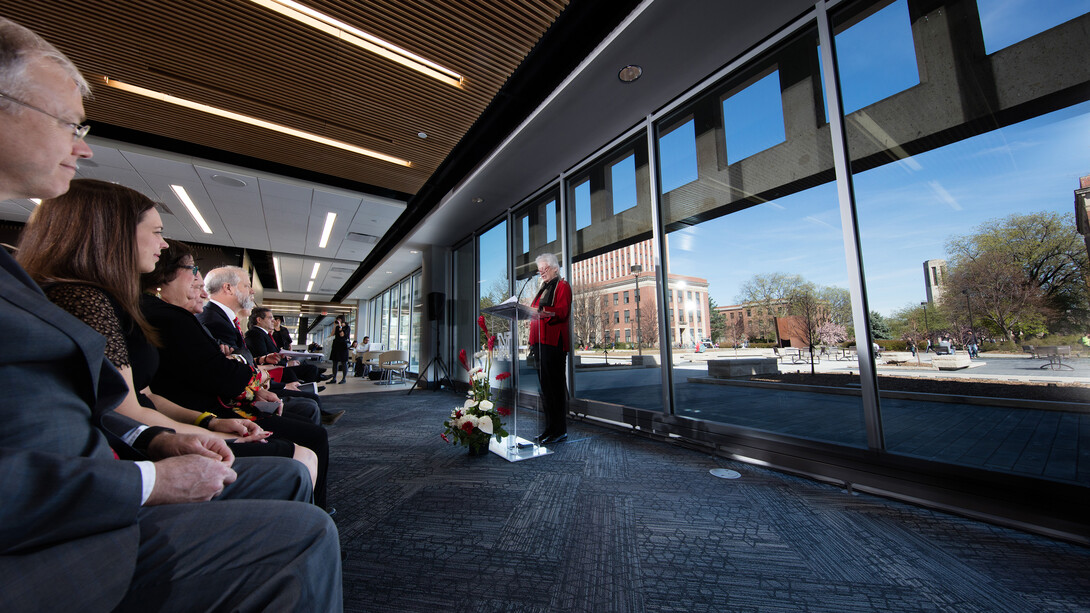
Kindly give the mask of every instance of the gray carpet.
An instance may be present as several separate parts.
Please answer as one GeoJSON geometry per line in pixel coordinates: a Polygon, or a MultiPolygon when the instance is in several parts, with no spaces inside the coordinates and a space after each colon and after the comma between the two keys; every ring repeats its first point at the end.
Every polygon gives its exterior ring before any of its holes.
{"type": "MultiPolygon", "coordinates": [[[[330,495],[347,558],[343,567],[345,611],[659,612],[736,611],[816,612],[893,611],[1035,612],[1090,611],[1090,549],[862,494],[853,495],[831,486],[578,422],[570,424],[570,439],[549,456],[511,464],[494,454],[476,457],[439,439],[443,421],[461,397],[448,393],[399,390],[386,393],[346,395],[323,399],[327,409],[348,409],[348,414],[331,429],[330,495]],[[740,480],[713,478],[708,470],[722,467],[741,472],[740,480]]],[[[531,434],[524,418],[522,435],[531,434]]]]}

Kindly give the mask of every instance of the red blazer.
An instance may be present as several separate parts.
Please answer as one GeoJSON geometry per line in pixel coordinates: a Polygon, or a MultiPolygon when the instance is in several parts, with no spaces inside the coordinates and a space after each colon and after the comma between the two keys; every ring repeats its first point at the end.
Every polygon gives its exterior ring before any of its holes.
{"type": "MultiPolygon", "coordinates": [[[[569,320],[572,297],[570,285],[562,277],[557,283],[554,293],[553,307],[546,307],[554,314],[531,321],[528,344],[532,346],[539,342],[554,347],[558,346],[565,352],[569,351],[570,343],[570,324],[569,320]]],[[[536,297],[531,306],[536,309],[540,298],[536,297]]]]}

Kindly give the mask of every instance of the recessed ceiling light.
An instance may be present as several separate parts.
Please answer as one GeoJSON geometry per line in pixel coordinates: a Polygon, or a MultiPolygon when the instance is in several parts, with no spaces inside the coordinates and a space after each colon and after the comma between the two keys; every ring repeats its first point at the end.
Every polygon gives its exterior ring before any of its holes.
{"type": "Polygon", "coordinates": [[[212,234],[212,231],[183,186],[171,184],[171,188],[203,232],[207,234],[212,234]]]}
{"type": "Polygon", "coordinates": [[[393,274],[392,271],[385,271],[385,274],[393,274]]]}
{"type": "Polygon", "coordinates": [[[106,86],[179,106],[229,119],[250,125],[297,137],[362,155],[408,167],[412,165],[409,161],[399,158],[318,135],[253,117],[177,97],[115,80],[103,75],[100,79],[106,86]]]}
{"type": "Polygon", "coordinates": [[[312,291],[314,283],[313,279],[312,281],[308,281],[306,292],[308,292],[312,291]]]}
{"type": "Polygon", "coordinates": [[[330,211],[327,215],[325,223],[319,244],[319,248],[326,248],[330,234],[336,219],[336,214],[330,211]]]}
{"type": "Polygon", "coordinates": [[[471,201],[472,203],[477,204],[483,203],[484,199],[481,197],[474,197],[471,201]]]}
{"type": "Polygon", "coordinates": [[[641,77],[642,73],[642,68],[637,65],[627,65],[618,71],[618,78],[623,82],[628,83],[633,82],[641,77]]]}
{"type": "Polygon", "coordinates": [[[278,292],[283,292],[282,287],[281,274],[279,262],[279,258],[274,256],[273,260],[276,284],[278,292]]]}
{"type": "Polygon", "coordinates": [[[316,279],[316,277],[319,271],[321,263],[316,262],[313,268],[310,277],[311,281],[312,280],[316,279]]]}
{"type": "Polygon", "coordinates": [[[302,300],[305,301],[309,300],[309,294],[305,294],[302,300]]]}
{"type": "Polygon", "coordinates": [[[417,250],[410,250],[411,255],[412,254],[416,254],[421,253],[417,250]]]}
{"type": "Polygon", "coordinates": [[[419,132],[418,132],[417,136],[422,139],[426,139],[428,136],[425,132],[421,131],[419,132]]]}

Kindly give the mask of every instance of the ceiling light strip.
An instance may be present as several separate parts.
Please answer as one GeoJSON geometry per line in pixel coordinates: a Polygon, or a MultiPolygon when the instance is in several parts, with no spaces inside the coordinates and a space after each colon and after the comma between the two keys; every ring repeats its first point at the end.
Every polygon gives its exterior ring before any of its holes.
{"type": "Polygon", "coordinates": [[[337,216],[332,212],[328,212],[320,240],[319,245],[320,248],[326,248],[330,235],[332,229],[337,216]]]}
{"type": "Polygon", "coordinates": [[[313,290],[314,281],[312,280],[308,282],[306,292],[310,293],[309,292],[313,290]]]}
{"type": "Polygon", "coordinates": [[[279,257],[273,257],[273,263],[276,283],[278,292],[283,292],[280,266],[279,257]]]}
{"type": "MultiPolygon", "coordinates": [[[[310,277],[311,280],[315,280],[321,266],[320,262],[316,262],[313,267],[310,277]]],[[[329,228],[331,231],[331,224],[326,223],[329,228]]],[[[328,231],[324,234],[328,235],[328,231]]]]}
{"type": "Polygon", "coordinates": [[[463,87],[464,77],[451,70],[341,21],[312,9],[292,0],[250,0],[254,3],[294,20],[426,75],[459,88],[463,87]]]}
{"type": "Polygon", "coordinates": [[[119,81],[103,76],[101,81],[109,87],[191,109],[292,136],[407,167],[413,166],[411,162],[400,158],[314,134],[260,119],[177,97],[119,81]]]}
{"type": "Polygon", "coordinates": [[[181,202],[204,233],[209,234],[213,233],[194,203],[183,186],[172,184],[170,187],[181,202]]]}

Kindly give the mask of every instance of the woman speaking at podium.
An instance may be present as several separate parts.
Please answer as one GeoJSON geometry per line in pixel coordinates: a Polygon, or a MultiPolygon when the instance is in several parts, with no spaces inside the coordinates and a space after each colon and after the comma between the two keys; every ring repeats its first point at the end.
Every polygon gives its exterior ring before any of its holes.
{"type": "Polygon", "coordinates": [[[551,253],[544,253],[536,257],[537,269],[541,279],[541,285],[531,305],[539,314],[531,322],[528,342],[531,354],[536,354],[545,423],[544,431],[536,439],[540,445],[560,442],[566,439],[567,396],[565,359],[570,345],[569,319],[572,296],[570,285],[559,277],[559,267],[557,257],[551,253]]]}

